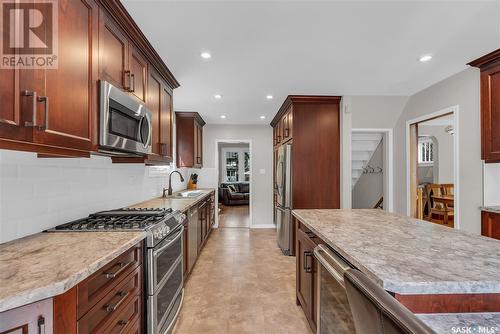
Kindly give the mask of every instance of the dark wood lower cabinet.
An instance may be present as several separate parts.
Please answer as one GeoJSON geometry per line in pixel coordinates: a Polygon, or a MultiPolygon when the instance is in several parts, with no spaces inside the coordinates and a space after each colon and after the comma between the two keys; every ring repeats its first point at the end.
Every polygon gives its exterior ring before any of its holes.
{"type": "Polygon", "coordinates": [[[481,235],[493,238],[498,239],[500,240],[500,213],[495,213],[484,211],[482,211],[482,216],[481,235]]]}
{"type": "Polygon", "coordinates": [[[307,235],[305,231],[301,229],[299,224],[296,233],[296,261],[297,265],[296,288],[297,300],[303,309],[304,312],[313,332],[316,332],[317,310],[316,302],[317,300],[317,279],[318,265],[316,260],[313,255],[313,251],[316,246],[315,242],[307,235]]]}
{"type": "Polygon", "coordinates": [[[140,333],[143,329],[144,314],[143,265],[143,243],[141,242],[65,293],[53,298],[54,325],[54,334],[115,333],[140,333]]]}
{"type": "MultiPolygon", "coordinates": [[[[205,195],[197,205],[198,207],[197,214],[198,218],[195,224],[192,222],[185,224],[184,237],[184,253],[183,257],[184,265],[184,280],[188,277],[192,268],[208,239],[215,223],[215,193],[213,190],[209,195],[205,195]],[[192,250],[196,250],[196,255],[191,254],[192,250]],[[191,243],[196,244],[196,247],[192,247],[191,243]],[[191,265],[190,261],[194,262],[191,265]]],[[[188,211],[184,213],[191,219],[188,211]]]]}

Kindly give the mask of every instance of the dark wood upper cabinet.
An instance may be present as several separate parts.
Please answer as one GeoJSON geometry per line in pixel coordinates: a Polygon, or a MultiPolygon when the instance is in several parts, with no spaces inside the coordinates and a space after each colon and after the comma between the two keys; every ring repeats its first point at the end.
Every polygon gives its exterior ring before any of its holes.
{"type": "Polygon", "coordinates": [[[99,111],[98,80],[105,80],[122,89],[149,106],[155,114],[153,146],[153,154],[146,157],[126,159],[121,157],[114,162],[128,162],[154,164],[164,164],[172,161],[172,91],[180,85],[125,9],[119,0],[59,0],[58,5],[58,67],[54,69],[32,69],[0,70],[0,149],[20,150],[34,152],[45,157],[54,156],[87,157],[98,149],[98,127],[99,111]],[[155,77],[152,81],[150,73],[155,77]]]}
{"type": "Polygon", "coordinates": [[[139,51],[137,51],[135,47],[129,45],[129,69],[130,73],[129,92],[131,93],[143,102],[146,102],[147,83],[148,69],[148,64],[146,60],[139,51]]]}
{"type": "Polygon", "coordinates": [[[172,90],[168,86],[162,85],[161,92],[160,127],[160,155],[167,157],[171,161],[173,161],[173,139],[172,135],[173,129],[173,105],[172,90]]]}
{"type": "Polygon", "coordinates": [[[98,20],[98,8],[94,0],[66,0],[58,1],[59,11],[59,43],[58,68],[54,70],[35,70],[33,84],[40,100],[38,103],[37,124],[44,127],[34,131],[34,142],[39,144],[62,147],[90,152],[92,148],[92,122],[94,121],[96,105],[92,104],[95,94],[92,83],[92,79],[97,77],[97,59],[94,59],[94,42],[97,41],[98,27],[92,23],[98,20]]]}
{"type": "Polygon", "coordinates": [[[176,112],[176,129],[177,167],[182,167],[201,168],[203,164],[203,130],[202,128],[205,124],[205,122],[197,112],[176,112]]]}
{"type": "Polygon", "coordinates": [[[129,59],[129,43],[127,37],[110,17],[106,15],[104,10],[101,10],[100,15],[99,44],[99,77],[109,82],[115,86],[128,91],[129,85],[129,72],[128,67],[129,59]]]}
{"type": "Polygon", "coordinates": [[[152,115],[152,136],[151,140],[152,144],[152,153],[159,155],[160,153],[160,125],[161,103],[161,81],[159,77],[153,72],[151,72],[149,77],[148,84],[148,89],[147,108],[151,111],[152,115]]]}
{"type": "Polygon", "coordinates": [[[493,162],[500,162],[500,49],[497,50],[469,63],[469,65],[480,68],[481,74],[480,82],[481,92],[481,130],[482,158],[486,163],[493,162]]]}

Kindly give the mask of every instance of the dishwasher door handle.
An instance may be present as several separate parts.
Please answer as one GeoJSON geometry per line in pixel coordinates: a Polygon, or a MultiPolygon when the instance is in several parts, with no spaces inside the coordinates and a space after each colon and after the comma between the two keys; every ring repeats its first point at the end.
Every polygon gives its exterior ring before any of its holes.
{"type": "Polygon", "coordinates": [[[345,288],[344,277],[344,273],[349,269],[351,269],[351,266],[337,255],[334,253],[324,245],[320,244],[314,248],[313,252],[315,257],[320,263],[335,279],[337,281],[345,288]]]}

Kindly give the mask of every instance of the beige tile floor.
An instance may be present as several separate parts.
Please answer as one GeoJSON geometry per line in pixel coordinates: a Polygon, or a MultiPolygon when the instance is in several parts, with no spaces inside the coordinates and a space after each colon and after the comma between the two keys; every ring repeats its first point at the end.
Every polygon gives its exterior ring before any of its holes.
{"type": "Polygon", "coordinates": [[[242,206],[223,206],[220,212],[219,217],[219,228],[238,227],[249,227],[249,205],[244,205],[242,206]]]}
{"type": "Polygon", "coordinates": [[[295,258],[282,256],[276,244],[276,232],[272,230],[252,230],[244,228],[221,228],[213,231],[194,268],[186,284],[184,304],[173,334],[229,333],[310,334],[310,330],[301,309],[296,305],[295,288],[295,258]]]}

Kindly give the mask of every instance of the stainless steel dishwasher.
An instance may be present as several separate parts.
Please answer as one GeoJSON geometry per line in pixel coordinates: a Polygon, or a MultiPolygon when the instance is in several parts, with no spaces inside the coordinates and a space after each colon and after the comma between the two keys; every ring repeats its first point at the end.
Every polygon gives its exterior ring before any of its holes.
{"type": "Polygon", "coordinates": [[[192,269],[196,260],[198,253],[198,235],[200,232],[198,226],[199,226],[199,222],[198,204],[189,209],[188,216],[188,271],[190,272],[192,269]]]}
{"type": "Polygon", "coordinates": [[[346,334],[355,333],[354,324],[344,285],[344,272],[352,267],[338,255],[331,250],[325,245],[321,245],[316,246],[313,252],[315,257],[319,261],[317,280],[318,288],[317,309],[317,334],[346,334]]]}

